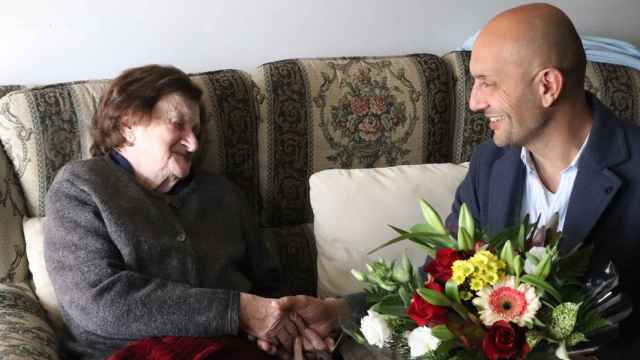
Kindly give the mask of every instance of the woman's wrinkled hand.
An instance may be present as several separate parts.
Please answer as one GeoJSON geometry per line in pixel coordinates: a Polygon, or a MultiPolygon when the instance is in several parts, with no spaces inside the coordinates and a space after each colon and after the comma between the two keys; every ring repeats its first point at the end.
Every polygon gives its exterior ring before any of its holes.
{"type": "MultiPolygon", "coordinates": [[[[297,328],[304,328],[304,323],[294,324],[295,317],[290,316],[289,311],[280,304],[277,299],[271,299],[245,293],[240,293],[240,327],[249,335],[268,343],[276,346],[281,345],[287,352],[292,353],[295,339],[300,335],[297,328]]],[[[268,352],[273,354],[272,350],[268,352]]]]}

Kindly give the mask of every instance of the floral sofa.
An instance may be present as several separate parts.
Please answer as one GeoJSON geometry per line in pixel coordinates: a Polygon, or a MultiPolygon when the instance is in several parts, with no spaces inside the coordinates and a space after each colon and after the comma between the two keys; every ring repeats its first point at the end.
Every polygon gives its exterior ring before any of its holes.
{"type": "MultiPolygon", "coordinates": [[[[321,170],[335,168],[369,168],[408,164],[468,162],[474,146],[490,137],[486,119],[468,110],[468,98],[472,83],[468,72],[469,52],[452,52],[442,57],[429,54],[383,57],[361,57],[283,60],[262,65],[250,73],[237,70],[221,70],[190,75],[203,90],[210,137],[203,146],[199,166],[209,171],[226,175],[245,191],[260,215],[264,238],[276,252],[291,293],[317,294],[316,247],[311,224],[314,219],[309,197],[309,176],[321,170]]],[[[62,328],[55,325],[55,297],[41,285],[46,278],[41,251],[42,239],[25,225],[44,216],[44,196],[57,171],[68,161],[88,157],[90,143],[88,127],[101,95],[109,80],[75,82],[27,88],[16,86],[0,86],[0,280],[0,357],[10,359],[57,359],[56,340],[62,328]]],[[[640,120],[640,72],[626,67],[589,62],[585,86],[622,118],[640,120]]]]}

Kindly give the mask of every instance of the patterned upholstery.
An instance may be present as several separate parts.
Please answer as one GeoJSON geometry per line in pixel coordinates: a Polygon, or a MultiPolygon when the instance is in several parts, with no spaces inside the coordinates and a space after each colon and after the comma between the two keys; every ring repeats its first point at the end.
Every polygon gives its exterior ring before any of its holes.
{"type": "Polygon", "coordinates": [[[0,358],[5,359],[53,360],[58,359],[56,341],[53,330],[46,320],[45,313],[29,286],[23,283],[14,284],[0,284],[0,358]]]}
{"type": "Polygon", "coordinates": [[[591,92],[616,115],[621,119],[640,125],[640,71],[632,68],[618,65],[604,63],[588,62],[586,71],[585,88],[591,92]]]}
{"type": "MultiPolygon", "coordinates": [[[[89,127],[100,97],[108,85],[108,81],[87,81],[54,85],[15,92],[0,100],[0,140],[15,170],[24,193],[29,217],[44,216],[44,197],[58,170],[69,161],[89,157],[90,140],[89,127]]],[[[256,108],[253,101],[253,85],[248,76],[240,71],[227,70],[193,75],[192,79],[204,90],[204,103],[207,111],[209,139],[203,143],[201,167],[215,173],[224,173],[249,193],[248,197],[256,201],[257,186],[256,137],[256,108]]]]}
{"type": "Polygon", "coordinates": [[[269,226],[295,225],[312,221],[312,216],[308,194],[308,178],[314,172],[329,168],[363,168],[431,162],[445,162],[450,160],[450,125],[449,120],[450,76],[445,65],[440,58],[425,53],[400,57],[332,58],[278,61],[260,66],[254,77],[258,87],[257,96],[260,109],[259,135],[260,193],[263,204],[263,223],[269,226]]]}
{"type": "Polygon", "coordinates": [[[313,229],[313,224],[304,224],[300,225],[263,228],[263,233],[269,244],[274,247],[275,253],[278,257],[278,261],[284,281],[288,287],[289,294],[297,294],[316,295],[317,283],[317,269],[316,265],[317,255],[317,251],[313,229]]]}
{"type": "Polygon", "coordinates": [[[16,85],[8,85],[4,86],[0,86],[0,98],[13,91],[19,90],[23,88],[22,86],[16,85]]]}
{"type": "MultiPolygon", "coordinates": [[[[486,140],[491,138],[491,132],[488,126],[488,120],[480,113],[473,113],[468,106],[469,97],[473,81],[469,71],[470,52],[464,51],[456,51],[446,54],[443,58],[451,69],[453,75],[455,92],[453,118],[454,125],[452,146],[453,162],[459,163],[469,161],[473,150],[476,146],[486,140]]],[[[633,121],[640,125],[640,71],[624,66],[600,63],[588,62],[585,83],[585,88],[593,93],[620,118],[633,121]]]]}
{"type": "MultiPolygon", "coordinates": [[[[22,217],[25,212],[23,197],[12,167],[8,161],[6,154],[0,147],[0,266],[0,283],[10,283],[24,281],[28,272],[24,243],[22,237],[22,217]]],[[[0,98],[13,91],[20,90],[22,86],[0,86],[0,98]]]]}

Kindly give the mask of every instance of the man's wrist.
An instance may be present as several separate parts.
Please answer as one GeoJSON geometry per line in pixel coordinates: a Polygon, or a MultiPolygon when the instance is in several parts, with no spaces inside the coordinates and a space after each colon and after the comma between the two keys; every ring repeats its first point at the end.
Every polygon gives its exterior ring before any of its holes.
{"type": "Polygon", "coordinates": [[[351,314],[351,307],[348,302],[344,299],[340,298],[325,298],[324,301],[329,307],[332,316],[335,321],[334,327],[338,328],[341,323],[350,318],[351,314]]]}

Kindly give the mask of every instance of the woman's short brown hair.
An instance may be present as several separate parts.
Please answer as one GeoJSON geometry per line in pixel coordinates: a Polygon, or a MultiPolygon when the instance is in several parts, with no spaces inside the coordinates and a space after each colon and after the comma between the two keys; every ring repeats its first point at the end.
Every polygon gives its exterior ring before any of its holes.
{"type": "Polygon", "coordinates": [[[206,126],[203,121],[205,117],[204,110],[201,102],[202,90],[196,86],[184,72],[172,66],[149,65],[126,70],[112,82],[102,97],[97,111],[94,117],[91,132],[93,143],[90,150],[93,156],[103,155],[127,143],[122,131],[124,127],[147,124],[150,120],[150,115],[155,105],[163,96],[176,93],[196,102],[200,105],[201,128],[204,130],[206,126]],[[123,118],[127,115],[134,115],[129,118],[134,119],[135,123],[124,123],[123,118]]]}

